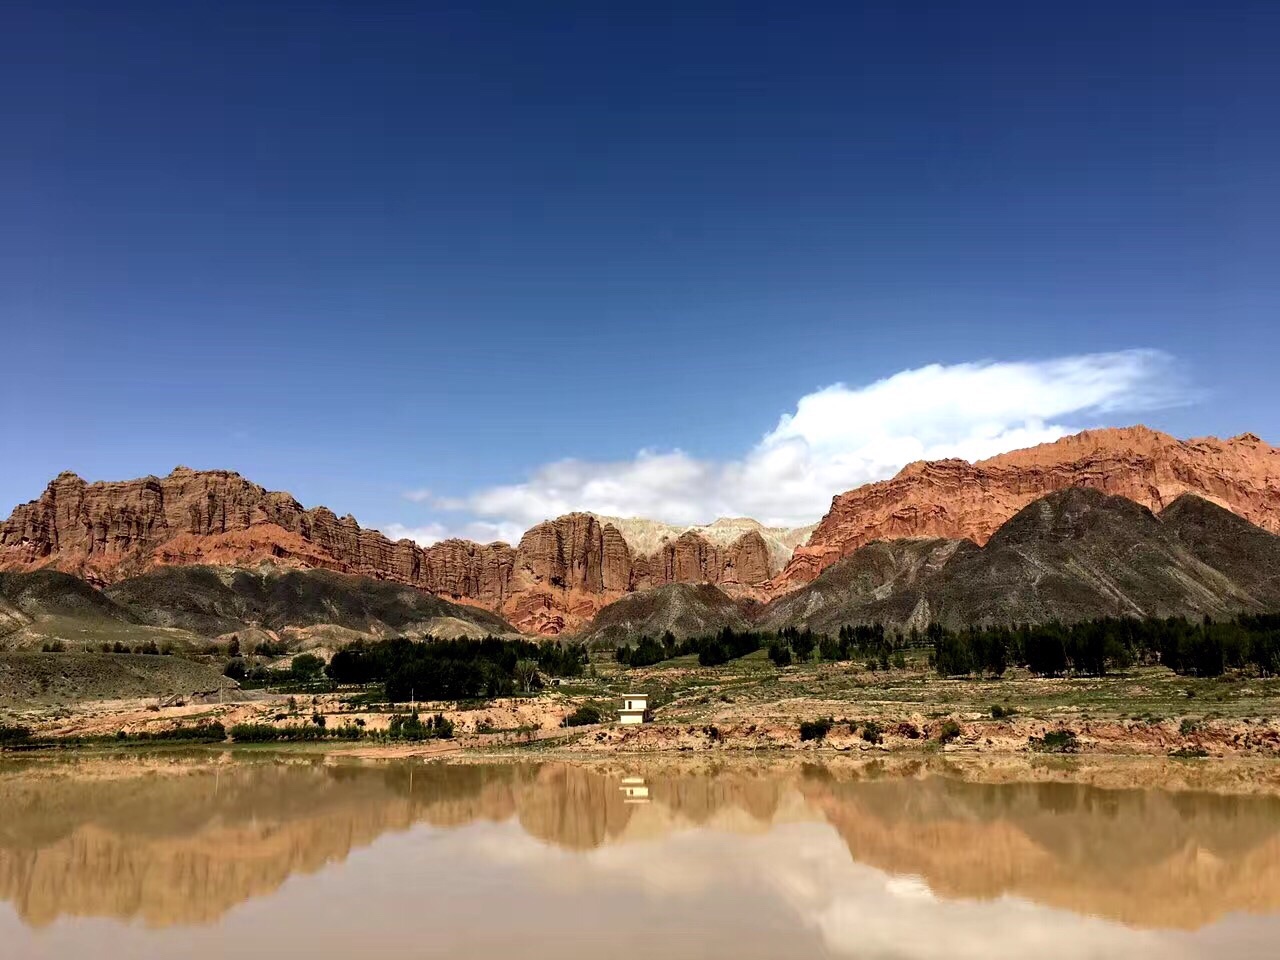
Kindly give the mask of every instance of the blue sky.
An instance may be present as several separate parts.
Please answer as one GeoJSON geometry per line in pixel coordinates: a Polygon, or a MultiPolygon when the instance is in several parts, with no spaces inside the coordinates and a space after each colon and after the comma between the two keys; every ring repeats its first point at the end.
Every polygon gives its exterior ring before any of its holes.
{"type": "Polygon", "coordinates": [[[168,472],[175,464],[227,468],[377,527],[431,537],[505,535],[562,506],[660,514],[679,523],[748,510],[782,523],[817,515],[840,488],[890,472],[914,453],[976,455],[1083,426],[1142,421],[1182,436],[1252,432],[1280,442],[1276,357],[1280,284],[1279,4],[1159,3],[574,4],[11,3],[0,38],[0,321],[4,328],[2,513],[66,468],[99,480],[168,472]]]}

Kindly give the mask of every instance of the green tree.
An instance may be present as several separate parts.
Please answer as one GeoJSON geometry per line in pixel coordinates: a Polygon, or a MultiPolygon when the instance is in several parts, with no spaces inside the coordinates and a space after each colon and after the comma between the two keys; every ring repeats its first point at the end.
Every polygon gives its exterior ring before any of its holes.
{"type": "Polygon", "coordinates": [[[290,668],[290,673],[295,680],[302,682],[308,682],[314,680],[323,673],[325,666],[324,661],[316,655],[303,653],[294,658],[290,668]]]}

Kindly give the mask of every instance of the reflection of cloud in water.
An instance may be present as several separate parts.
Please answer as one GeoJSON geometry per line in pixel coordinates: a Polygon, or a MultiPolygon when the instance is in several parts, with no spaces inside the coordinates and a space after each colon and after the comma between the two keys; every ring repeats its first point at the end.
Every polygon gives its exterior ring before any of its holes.
{"type": "MultiPolygon", "coordinates": [[[[684,831],[654,840],[571,853],[515,832],[477,833],[455,839],[466,848],[457,853],[532,872],[536,884],[576,895],[605,889],[638,898],[680,899],[718,891],[741,910],[757,899],[781,901],[801,924],[817,933],[828,950],[845,955],[931,960],[1021,960],[1031,957],[1059,960],[1099,957],[1154,958],[1169,960],[1189,955],[1179,935],[1136,930],[1115,922],[1086,917],[1008,897],[981,901],[939,899],[920,878],[893,876],[852,861],[838,834],[823,824],[786,824],[762,835],[747,837],[711,831],[684,831]]],[[[709,928],[732,929],[732,915],[706,917],[709,928]]]]}
{"type": "Polygon", "coordinates": [[[1280,803],[1273,799],[1037,783],[991,785],[938,776],[903,779],[791,767],[725,769],[712,774],[653,769],[644,776],[650,803],[628,804],[622,772],[562,764],[334,766],[314,763],[165,764],[153,770],[98,763],[0,772],[0,886],[0,943],[15,916],[16,958],[79,955],[76,947],[24,954],[23,945],[58,942],[80,923],[92,953],[136,957],[216,957],[232,936],[251,936],[264,952],[273,944],[319,960],[341,956],[359,934],[418,956],[424,924],[439,956],[503,956],[513,941],[523,959],[600,957],[600,945],[631,937],[669,958],[734,955],[737,960],[818,955],[955,959],[1041,956],[1056,960],[1119,955],[1138,958],[1271,956],[1256,947],[1280,920],[1280,803]],[[699,953],[687,938],[717,946],[699,953]],[[1257,916],[1245,933],[1240,912],[1257,916]]]}

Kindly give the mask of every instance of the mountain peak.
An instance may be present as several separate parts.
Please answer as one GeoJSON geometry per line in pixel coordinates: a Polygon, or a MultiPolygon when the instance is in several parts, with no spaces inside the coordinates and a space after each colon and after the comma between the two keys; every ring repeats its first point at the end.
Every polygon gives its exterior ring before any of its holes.
{"type": "Polygon", "coordinates": [[[785,591],[812,579],[825,567],[872,540],[922,536],[964,538],[983,545],[1000,525],[1034,500],[1064,488],[1089,487],[1127,498],[1157,513],[1185,492],[1205,496],[1265,529],[1280,533],[1280,453],[1257,439],[1184,441],[1142,425],[1088,430],[1047,443],[1002,454],[974,463],[956,459],[912,463],[890,480],[866,485],[837,496],[805,546],[797,550],[772,588],[785,591]]]}

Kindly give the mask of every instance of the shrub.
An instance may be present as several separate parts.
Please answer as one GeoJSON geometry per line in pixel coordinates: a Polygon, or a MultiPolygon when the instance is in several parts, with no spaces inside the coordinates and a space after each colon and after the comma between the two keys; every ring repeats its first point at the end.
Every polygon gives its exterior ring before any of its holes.
{"type": "Polygon", "coordinates": [[[920,729],[912,722],[904,721],[897,724],[894,731],[897,735],[907,739],[916,740],[922,736],[920,729]]]}
{"type": "Polygon", "coordinates": [[[270,742],[279,739],[284,728],[275,726],[271,724],[255,723],[234,724],[230,731],[231,739],[235,742],[243,743],[270,742]]]}
{"type": "Polygon", "coordinates": [[[325,666],[324,661],[316,655],[304,653],[294,658],[290,668],[290,672],[293,678],[301,682],[306,682],[314,679],[321,675],[325,666]]]}
{"type": "Polygon", "coordinates": [[[1017,713],[1016,709],[1012,707],[995,704],[990,709],[990,713],[992,718],[996,720],[1013,718],[1017,713]]]}
{"type": "Polygon", "coordinates": [[[32,730],[26,726],[16,725],[0,725],[0,744],[12,744],[25,742],[32,737],[32,730]]]}
{"type": "Polygon", "coordinates": [[[443,714],[438,713],[428,721],[428,725],[433,731],[435,736],[440,739],[452,739],[454,734],[454,725],[452,721],[446,718],[443,714]]]}
{"type": "Polygon", "coordinates": [[[801,741],[824,740],[834,724],[833,719],[828,717],[809,721],[803,721],[800,725],[799,733],[801,741]]]}
{"type": "Polygon", "coordinates": [[[277,742],[295,742],[316,741],[325,739],[327,735],[326,731],[313,725],[299,725],[279,726],[263,723],[234,724],[229,733],[233,742],[246,743],[277,742]]]}
{"type": "Polygon", "coordinates": [[[705,645],[699,652],[699,664],[704,667],[722,665],[728,662],[730,658],[729,650],[724,643],[714,641],[705,645]]]}
{"type": "Polygon", "coordinates": [[[938,741],[943,744],[951,742],[961,736],[962,730],[958,723],[953,719],[948,718],[941,726],[938,733],[938,741]]]}
{"type": "Polygon", "coordinates": [[[1045,753],[1075,753],[1078,749],[1078,740],[1074,732],[1067,730],[1047,731],[1043,737],[1031,737],[1028,742],[1030,747],[1033,751],[1045,753]]]}
{"type": "Polygon", "coordinates": [[[580,707],[564,718],[563,726],[572,727],[602,723],[602,713],[597,707],[588,704],[580,707]]]}
{"type": "Polygon", "coordinates": [[[641,667],[653,665],[669,658],[672,654],[676,645],[675,637],[668,632],[661,640],[643,634],[636,646],[620,646],[615,655],[619,663],[635,667],[641,667]]]}
{"type": "Polygon", "coordinates": [[[819,642],[819,656],[822,661],[833,662],[848,659],[848,643],[842,644],[838,638],[823,635],[819,642]]]}
{"type": "Polygon", "coordinates": [[[794,651],[797,661],[803,663],[810,661],[814,650],[818,643],[818,639],[809,628],[792,635],[790,646],[794,651]]]}
{"type": "Polygon", "coordinates": [[[714,725],[708,725],[703,728],[704,734],[713,742],[722,742],[723,738],[720,730],[714,725]]]}
{"type": "Polygon", "coordinates": [[[866,742],[875,745],[882,743],[883,739],[883,731],[879,724],[874,720],[870,720],[862,723],[861,734],[861,738],[866,742]]]}
{"type": "Polygon", "coordinates": [[[188,726],[180,725],[167,730],[145,731],[129,734],[122,730],[117,732],[117,739],[139,741],[182,741],[221,742],[225,740],[227,735],[223,724],[217,720],[188,726]]]}
{"type": "Polygon", "coordinates": [[[391,718],[388,730],[388,736],[393,739],[407,740],[446,739],[452,738],[454,729],[452,722],[439,713],[432,717],[428,717],[424,723],[416,713],[408,715],[395,715],[391,718]]]}
{"type": "Polygon", "coordinates": [[[1180,723],[1179,732],[1182,736],[1188,736],[1199,732],[1201,726],[1200,721],[1190,718],[1183,718],[1180,723]]]}

